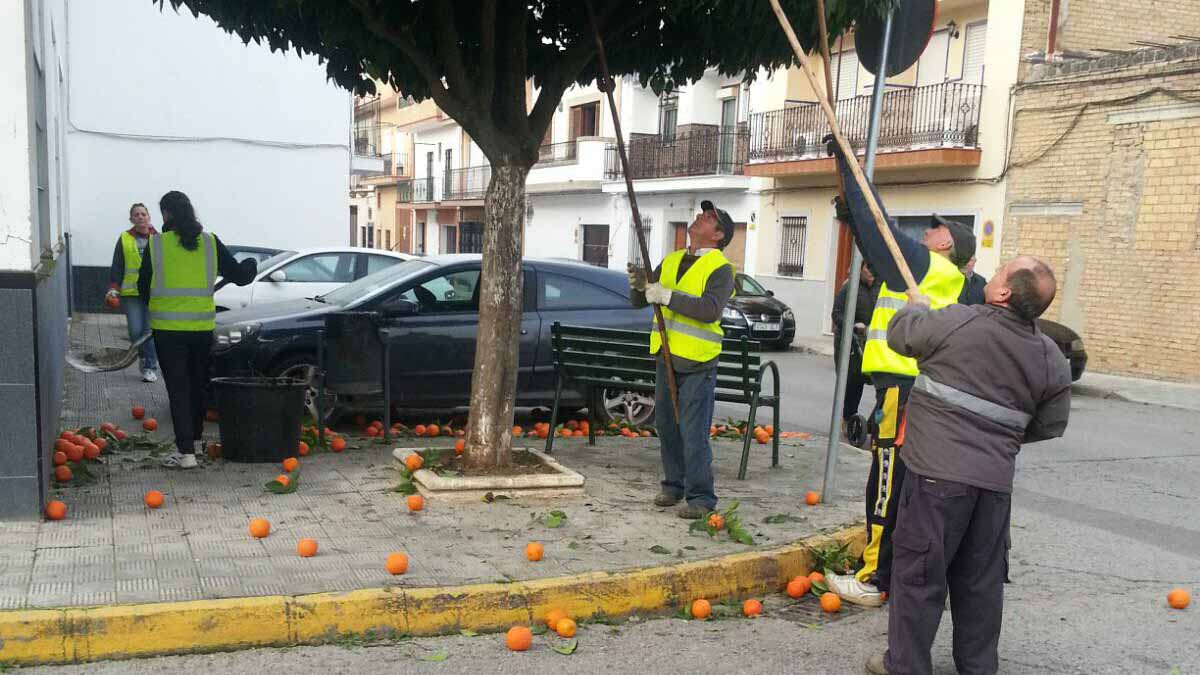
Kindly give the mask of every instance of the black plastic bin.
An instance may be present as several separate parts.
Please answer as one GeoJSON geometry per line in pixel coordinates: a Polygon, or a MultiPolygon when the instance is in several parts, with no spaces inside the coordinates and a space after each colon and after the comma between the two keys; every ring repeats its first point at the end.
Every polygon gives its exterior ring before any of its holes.
{"type": "Polygon", "coordinates": [[[226,377],[212,379],[212,388],[216,401],[223,458],[235,462],[278,462],[295,455],[299,442],[301,420],[304,410],[305,382],[297,379],[261,377],[226,377]]]}

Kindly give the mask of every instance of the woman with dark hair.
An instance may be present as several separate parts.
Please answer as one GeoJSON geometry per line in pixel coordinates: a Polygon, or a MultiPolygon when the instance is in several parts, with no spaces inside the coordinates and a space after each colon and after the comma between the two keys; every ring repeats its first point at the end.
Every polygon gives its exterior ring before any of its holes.
{"type": "MultiPolygon", "coordinates": [[[[158,233],[151,224],[150,214],[143,203],[135,203],[129,209],[129,221],[132,226],[121,234],[115,246],[109,276],[109,287],[105,297],[105,304],[113,308],[120,307],[126,316],[128,331],[131,343],[135,341],[149,330],[146,303],[139,297],[137,283],[142,260],[150,236],[158,233]]],[[[143,382],[157,382],[157,359],[153,340],[147,340],[140,348],[140,364],[143,382]]]]}
{"type": "Polygon", "coordinates": [[[139,296],[147,303],[150,324],[169,398],[176,450],[162,461],[165,466],[184,469],[197,467],[196,443],[202,440],[204,416],[204,393],[209,374],[209,363],[215,322],[214,283],[217,275],[237,285],[250,284],[257,272],[257,262],[251,258],[239,264],[215,235],[204,231],[187,196],[178,190],[164,194],[159,203],[163,224],[163,233],[150,238],[138,277],[139,296]]]}

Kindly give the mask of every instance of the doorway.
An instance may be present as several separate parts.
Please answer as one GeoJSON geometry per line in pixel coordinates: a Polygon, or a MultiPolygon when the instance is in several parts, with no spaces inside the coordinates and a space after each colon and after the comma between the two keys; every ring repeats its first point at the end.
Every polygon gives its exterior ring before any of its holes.
{"type": "Polygon", "coordinates": [[[602,224],[584,224],[583,229],[583,245],[582,258],[584,262],[600,267],[608,267],[609,257],[609,226],[602,224]]]}

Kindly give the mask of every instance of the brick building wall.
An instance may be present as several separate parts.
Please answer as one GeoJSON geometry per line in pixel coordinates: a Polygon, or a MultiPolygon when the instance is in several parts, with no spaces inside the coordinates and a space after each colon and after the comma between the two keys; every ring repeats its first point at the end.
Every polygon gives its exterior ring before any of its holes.
{"type": "MultiPolygon", "coordinates": [[[[1058,30],[1056,40],[1056,51],[1128,50],[1137,47],[1131,43],[1136,40],[1171,44],[1179,41],[1170,36],[1183,35],[1200,36],[1200,3],[1196,0],[1058,0],[1058,30]]],[[[1025,14],[1022,47],[1025,54],[1046,49],[1052,11],[1055,0],[1025,0],[1025,14]]]]}
{"type": "Polygon", "coordinates": [[[1033,67],[1015,92],[1013,146],[1006,201],[1006,228],[1001,250],[1005,259],[1022,252],[1047,258],[1058,273],[1059,295],[1047,315],[1081,332],[1089,355],[1089,370],[1170,380],[1200,381],[1200,343],[1195,337],[1200,321],[1200,42],[1171,49],[1152,49],[1095,60],[1033,67]]]}

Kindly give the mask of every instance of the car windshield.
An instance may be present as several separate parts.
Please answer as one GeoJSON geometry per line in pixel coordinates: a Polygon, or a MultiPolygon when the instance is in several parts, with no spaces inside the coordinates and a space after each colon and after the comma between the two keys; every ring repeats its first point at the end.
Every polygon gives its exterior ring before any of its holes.
{"type": "Polygon", "coordinates": [[[383,288],[388,287],[398,280],[411,276],[434,266],[432,263],[420,260],[410,260],[401,262],[340,287],[321,296],[322,302],[344,306],[366,297],[383,288]]]}
{"type": "Polygon", "coordinates": [[[265,270],[297,254],[295,251],[284,251],[271,256],[257,264],[260,271],[265,270]]]}
{"type": "Polygon", "coordinates": [[[767,290],[751,277],[743,274],[737,274],[736,281],[735,294],[739,296],[763,296],[767,295],[767,290]]]}

